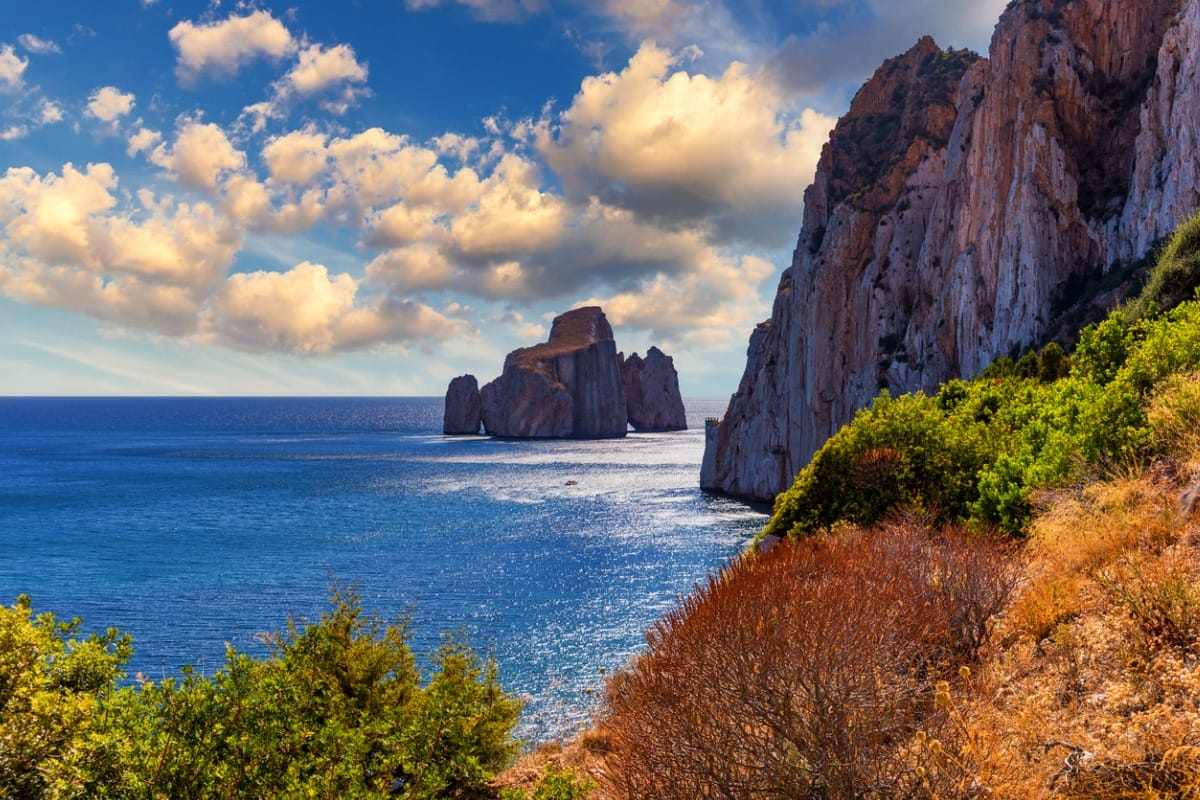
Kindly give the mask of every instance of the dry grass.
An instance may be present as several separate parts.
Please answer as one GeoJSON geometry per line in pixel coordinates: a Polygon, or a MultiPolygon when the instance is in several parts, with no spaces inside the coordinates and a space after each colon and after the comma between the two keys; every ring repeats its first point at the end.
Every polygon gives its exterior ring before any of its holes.
{"type": "Polygon", "coordinates": [[[1182,433],[1190,421],[1169,437],[1169,461],[1149,470],[1043,498],[1031,535],[1018,556],[1024,578],[1015,590],[1014,556],[994,546],[927,529],[913,520],[777,547],[768,556],[743,559],[694,594],[650,632],[650,650],[607,686],[608,721],[552,758],[600,782],[595,800],[702,798],[950,799],[1200,800],[1200,514],[1178,499],[1190,489],[1178,466],[1200,464],[1200,448],[1182,433]]]}

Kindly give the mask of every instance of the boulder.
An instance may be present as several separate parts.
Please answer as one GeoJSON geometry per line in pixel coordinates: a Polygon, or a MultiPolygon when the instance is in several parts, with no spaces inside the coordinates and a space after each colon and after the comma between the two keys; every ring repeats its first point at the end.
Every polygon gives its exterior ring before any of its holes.
{"type": "Polygon", "coordinates": [[[628,422],[636,432],[656,432],[686,430],[687,426],[685,411],[680,392],[678,378],[672,359],[656,347],[651,346],[643,360],[636,352],[627,359],[619,355],[621,376],[628,412],[628,422]]]}
{"type": "Polygon", "coordinates": [[[474,435],[479,433],[481,422],[481,398],[477,380],[474,375],[467,374],[455,378],[450,382],[445,398],[443,432],[447,435],[474,435]]]}

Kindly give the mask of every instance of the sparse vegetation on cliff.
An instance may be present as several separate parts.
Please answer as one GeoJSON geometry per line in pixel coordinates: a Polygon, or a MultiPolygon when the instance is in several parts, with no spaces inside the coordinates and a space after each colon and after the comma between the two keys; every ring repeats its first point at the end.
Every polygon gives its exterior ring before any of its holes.
{"type": "Polygon", "coordinates": [[[820,449],[789,490],[779,497],[767,534],[809,535],[843,522],[868,526],[900,507],[916,507],[939,518],[1017,534],[1026,531],[1032,515],[1031,499],[1036,491],[1091,479],[1117,466],[1136,468],[1163,451],[1147,418],[1152,399],[1179,374],[1200,369],[1200,302],[1192,298],[1200,279],[1200,218],[1184,224],[1163,251],[1142,294],[1101,322],[1082,330],[1078,346],[1068,360],[1056,343],[1016,361],[1003,358],[974,380],[948,382],[934,398],[918,393],[893,399],[885,393],[820,449]]]}

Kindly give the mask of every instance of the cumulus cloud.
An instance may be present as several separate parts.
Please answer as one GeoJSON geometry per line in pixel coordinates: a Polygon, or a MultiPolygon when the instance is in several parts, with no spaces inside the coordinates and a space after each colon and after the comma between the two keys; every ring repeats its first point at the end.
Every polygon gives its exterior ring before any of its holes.
{"type": "Polygon", "coordinates": [[[891,0],[868,0],[862,14],[841,15],[806,36],[790,36],[770,59],[769,68],[781,86],[792,92],[810,94],[826,91],[831,83],[840,83],[855,87],[868,77],[882,61],[906,51],[924,35],[933,35],[940,45],[984,50],[1007,0],[980,0],[966,4],[960,0],[914,0],[900,4],[891,0]]]}
{"type": "Polygon", "coordinates": [[[810,110],[795,118],[769,80],[736,62],[717,78],[676,69],[681,56],[650,43],[643,44],[624,70],[585,79],[571,106],[555,118],[545,118],[530,125],[526,134],[560,178],[568,195],[577,200],[592,196],[665,226],[706,224],[718,240],[776,244],[793,232],[802,202],[802,191],[811,181],[820,150],[835,120],[810,110]]]}
{"type": "MultiPolygon", "coordinates": [[[[190,120],[185,122],[177,132],[174,144],[168,148],[165,143],[156,145],[149,155],[150,161],[172,173],[179,182],[190,187],[212,190],[217,188],[219,178],[223,173],[240,169],[246,164],[245,154],[234,147],[220,127],[215,124],[190,120]]],[[[130,139],[129,149],[134,152],[148,148],[155,139],[157,133],[142,129],[130,139]]]]}
{"type": "Polygon", "coordinates": [[[757,287],[776,271],[773,265],[757,256],[722,257],[710,252],[693,270],[678,276],[659,275],[633,290],[602,297],[594,297],[577,305],[602,305],[613,324],[649,331],[657,341],[695,347],[710,347],[731,344],[736,330],[749,328],[768,311],[758,298],[757,287]]]}
{"type": "Polygon", "coordinates": [[[343,114],[363,96],[370,93],[365,85],[368,75],[368,66],[359,62],[352,47],[344,44],[326,48],[321,43],[303,46],[293,67],[281,78],[272,85],[271,96],[266,100],[251,105],[243,109],[241,122],[255,132],[260,132],[266,128],[268,120],[286,117],[292,105],[298,100],[317,98],[322,109],[334,114],[343,114]]]}
{"type": "Polygon", "coordinates": [[[16,54],[11,44],[2,44],[0,48],[0,92],[10,92],[18,90],[23,86],[23,76],[29,62],[16,54]]]}
{"type": "Polygon", "coordinates": [[[176,74],[182,84],[193,85],[204,75],[220,79],[230,79],[241,68],[261,57],[278,60],[294,50],[293,38],[287,28],[267,11],[260,10],[244,16],[232,15],[224,20],[201,25],[185,20],[174,26],[168,33],[169,39],[178,52],[176,74]]]}
{"type": "Polygon", "coordinates": [[[87,106],[86,115],[106,123],[114,123],[121,117],[129,114],[135,103],[135,95],[131,93],[123,93],[114,86],[104,86],[93,91],[89,98],[87,106]]]}
{"type": "Polygon", "coordinates": [[[230,276],[215,297],[205,316],[206,331],[212,340],[240,349],[255,351],[271,350],[301,354],[324,354],[336,351],[364,349],[381,344],[440,340],[465,334],[469,329],[462,321],[451,319],[425,305],[411,301],[386,299],[365,303],[359,295],[359,284],[348,274],[331,276],[325,266],[304,262],[285,273],[261,271],[230,276]]]}
{"type": "Polygon", "coordinates": [[[28,168],[10,168],[0,181],[0,227],[4,232],[0,262],[0,293],[21,300],[71,309],[103,319],[179,336],[196,330],[200,306],[232,262],[241,245],[241,231],[207,204],[181,204],[157,199],[147,191],[138,192],[138,207],[118,209],[116,173],[109,164],[90,164],[82,171],[67,163],[60,174],[41,175],[28,168]]]}
{"type": "Polygon", "coordinates": [[[26,33],[19,36],[18,39],[19,44],[28,52],[41,55],[48,54],[60,54],[62,51],[61,47],[55,42],[51,40],[41,38],[33,34],[26,33]]]}
{"type": "Polygon", "coordinates": [[[366,81],[368,72],[366,67],[357,61],[352,47],[343,44],[325,48],[318,43],[300,50],[297,63],[285,77],[286,84],[296,93],[303,96],[310,96],[344,84],[362,83],[366,81]]]}
{"type": "Polygon", "coordinates": [[[48,125],[60,122],[64,119],[65,113],[61,106],[54,102],[49,100],[43,100],[39,106],[38,117],[38,121],[43,125],[48,125]]]}

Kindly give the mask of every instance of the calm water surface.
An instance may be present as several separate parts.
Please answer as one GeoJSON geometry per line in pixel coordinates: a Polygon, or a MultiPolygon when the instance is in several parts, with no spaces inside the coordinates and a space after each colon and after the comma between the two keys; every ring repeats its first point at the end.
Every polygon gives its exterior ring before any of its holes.
{"type": "Polygon", "coordinates": [[[704,417],[720,415],[724,402],[688,401],[690,431],[597,442],[516,442],[440,436],[441,398],[363,399],[8,399],[0,398],[0,604],[29,593],[37,609],[83,617],[88,630],[115,626],[135,636],[135,658],[129,669],[158,679],[190,663],[209,671],[221,666],[225,643],[257,652],[256,633],[281,629],[288,618],[319,616],[332,578],[357,583],[366,606],[389,616],[414,611],[414,649],[430,651],[441,631],[465,629],[473,645],[496,655],[506,689],[529,697],[522,734],[531,740],[560,736],[587,716],[589,692],[642,646],[646,627],[707,573],[741,550],[766,518],[740,504],[704,496],[696,487],[704,417]]]}

